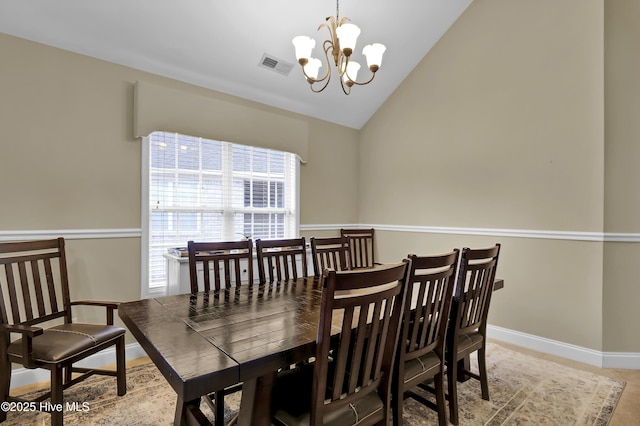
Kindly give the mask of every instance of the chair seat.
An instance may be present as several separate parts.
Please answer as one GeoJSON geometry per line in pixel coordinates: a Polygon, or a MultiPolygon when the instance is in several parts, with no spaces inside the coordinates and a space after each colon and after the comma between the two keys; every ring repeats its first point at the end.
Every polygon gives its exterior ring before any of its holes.
{"type": "Polygon", "coordinates": [[[440,369],[440,360],[434,352],[428,352],[428,353],[417,358],[407,360],[404,365],[404,382],[407,383],[418,376],[420,376],[427,372],[440,369]]]}
{"type": "MultiPolygon", "coordinates": [[[[37,362],[48,363],[58,363],[62,361],[86,350],[118,337],[125,333],[125,329],[116,326],[93,324],[73,323],[71,324],[63,324],[46,329],[42,335],[36,337],[32,339],[33,357],[37,362]]],[[[18,339],[8,346],[8,354],[19,357],[22,357],[22,339],[18,339]]]]}
{"type": "MultiPolygon", "coordinates": [[[[289,426],[305,426],[310,424],[311,386],[313,375],[313,367],[311,364],[291,370],[287,370],[279,375],[274,388],[274,417],[283,424],[289,426]]],[[[365,397],[332,412],[326,414],[323,420],[323,425],[330,426],[339,426],[358,425],[369,417],[383,410],[383,402],[377,393],[372,392],[365,397]]]]}
{"type": "Polygon", "coordinates": [[[474,351],[482,345],[483,340],[483,336],[477,331],[470,333],[466,334],[458,335],[458,353],[463,353],[469,351],[474,351]]]}

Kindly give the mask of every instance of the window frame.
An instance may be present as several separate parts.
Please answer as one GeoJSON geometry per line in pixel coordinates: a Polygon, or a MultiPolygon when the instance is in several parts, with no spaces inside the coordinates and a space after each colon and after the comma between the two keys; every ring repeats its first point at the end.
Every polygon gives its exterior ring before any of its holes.
{"type": "MultiPolygon", "coordinates": [[[[149,197],[150,193],[151,159],[151,134],[141,138],[141,261],[141,298],[147,298],[158,297],[167,294],[167,286],[157,286],[151,287],[149,283],[150,249],[150,234],[151,230],[149,197]]],[[[292,238],[300,236],[300,158],[294,153],[288,153],[296,157],[291,168],[285,160],[285,175],[284,182],[289,181],[293,183],[293,188],[285,189],[294,197],[293,210],[294,208],[293,220],[285,221],[285,238],[292,238]]],[[[237,213],[277,213],[281,212],[287,214],[289,210],[286,205],[281,208],[259,207],[237,207],[213,209],[206,211],[222,211],[224,215],[231,215],[233,220],[233,215],[237,213]]],[[[228,149],[229,145],[224,145],[228,148],[223,148],[223,169],[221,173],[223,178],[223,187],[235,178],[243,174],[237,171],[229,173],[232,162],[232,149],[228,149]],[[229,182],[224,182],[226,178],[229,182]]],[[[228,231],[223,235],[223,240],[235,240],[237,236],[230,235],[228,231]]],[[[230,206],[230,200],[223,200],[223,204],[230,206]]],[[[260,173],[253,172],[253,177],[260,173]]],[[[164,133],[176,134],[176,132],[166,132],[164,133]]],[[[255,148],[265,148],[257,145],[255,148]]],[[[223,222],[229,220],[223,218],[223,222]]]]}

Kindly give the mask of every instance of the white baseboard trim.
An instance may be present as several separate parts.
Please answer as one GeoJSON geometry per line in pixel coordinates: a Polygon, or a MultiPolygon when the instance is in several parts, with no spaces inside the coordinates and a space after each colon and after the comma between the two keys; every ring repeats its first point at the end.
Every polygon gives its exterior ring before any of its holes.
{"type": "Polygon", "coordinates": [[[487,330],[487,337],[502,341],[529,349],[557,356],[602,368],[640,369],[640,353],[612,352],[603,352],[533,335],[512,330],[496,326],[488,325],[487,330]]]}
{"type": "Polygon", "coordinates": [[[609,352],[605,352],[603,358],[603,368],[610,368],[631,369],[640,370],[640,353],[609,352]]]}
{"type": "MultiPolygon", "coordinates": [[[[11,378],[11,389],[29,385],[40,382],[50,381],[50,372],[45,369],[33,369],[19,368],[12,371],[11,378]]],[[[100,368],[106,365],[115,364],[115,348],[110,348],[92,355],[75,365],[88,368],[100,368]]],[[[142,348],[138,343],[133,343],[125,346],[126,358],[127,361],[147,356],[146,352],[142,348]]]]}

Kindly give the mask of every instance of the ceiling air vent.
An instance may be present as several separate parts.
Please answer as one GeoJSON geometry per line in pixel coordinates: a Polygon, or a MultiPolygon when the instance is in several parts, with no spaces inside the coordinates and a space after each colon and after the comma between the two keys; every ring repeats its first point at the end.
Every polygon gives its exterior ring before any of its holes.
{"type": "Polygon", "coordinates": [[[293,68],[293,64],[285,62],[270,55],[264,54],[259,64],[260,67],[266,68],[274,71],[280,74],[284,75],[288,75],[292,68],[293,68]]]}

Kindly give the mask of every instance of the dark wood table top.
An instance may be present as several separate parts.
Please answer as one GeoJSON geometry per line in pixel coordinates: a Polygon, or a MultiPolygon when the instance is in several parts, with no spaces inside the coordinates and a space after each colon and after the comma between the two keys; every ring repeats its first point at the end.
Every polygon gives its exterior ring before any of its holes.
{"type": "MultiPolygon", "coordinates": [[[[186,400],[193,400],[210,391],[212,383],[221,383],[224,387],[239,382],[239,365],[225,353],[207,341],[171,312],[157,299],[148,299],[119,304],[119,316],[179,396],[186,400]]],[[[183,302],[188,307],[189,301],[183,302]]]]}
{"type": "Polygon", "coordinates": [[[271,286],[241,286],[238,293],[234,288],[229,291],[178,295],[121,303],[118,310],[119,316],[182,400],[189,401],[216,390],[272,372],[284,366],[306,359],[314,354],[321,295],[320,283],[311,277],[271,286]]]}
{"type": "MultiPolygon", "coordinates": [[[[235,288],[218,292],[176,295],[123,303],[119,305],[118,313],[125,324],[176,392],[180,401],[198,401],[200,396],[240,382],[254,381],[259,377],[272,374],[278,369],[309,358],[315,354],[315,344],[322,292],[319,281],[309,277],[269,286],[241,286],[237,292],[235,288]]],[[[495,280],[495,290],[505,285],[502,280],[495,280]]]]}
{"type": "Polygon", "coordinates": [[[322,291],[319,282],[311,277],[289,281],[270,286],[241,286],[239,293],[234,290],[206,293],[199,293],[194,297],[187,295],[169,297],[156,299],[173,317],[178,318],[199,336],[226,354],[239,365],[239,381],[244,381],[255,376],[274,371],[282,367],[305,359],[314,354],[322,291]]]}

